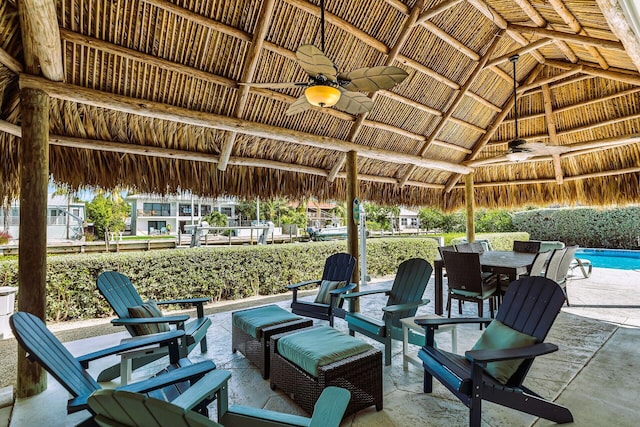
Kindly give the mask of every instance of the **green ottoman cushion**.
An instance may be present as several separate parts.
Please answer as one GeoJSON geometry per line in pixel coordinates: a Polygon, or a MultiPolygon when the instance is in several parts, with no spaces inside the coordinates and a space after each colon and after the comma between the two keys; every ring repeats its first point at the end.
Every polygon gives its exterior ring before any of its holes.
{"type": "Polygon", "coordinates": [[[372,346],[358,339],[327,326],[315,328],[293,333],[279,339],[277,343],[277,350],[280,355],[313,376],[318,378],[318,371],[319,367],[328,365],[334,362],[368,351],[372,346]]]}
{"type": "Polygon", "coordinates": [[[233,326],[238,328],[248,334],[257,339],[261,338],[263,328],[279,324],[302,319],[302,318],[287,311],[276,305],[267,305],[267,306],[244,310],[233,313],[232,320],[233,326]]]}

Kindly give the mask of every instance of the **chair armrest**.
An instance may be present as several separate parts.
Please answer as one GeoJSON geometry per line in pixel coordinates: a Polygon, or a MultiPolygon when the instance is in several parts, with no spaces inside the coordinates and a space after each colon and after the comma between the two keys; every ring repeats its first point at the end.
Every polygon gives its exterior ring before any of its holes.
{"type": "Polygon", "coordinates": [[[384,294],[388,294],[390,291],[390,289],[380,289],[376,290],[370,290],[355,292],[343,295],[342,297],[346,299],[350,299],[357,298],[361,296],[384,293],[384,294]]]}
{"type": "Polygon", "coordinates": [[[207,303],[211,301],[210,298],[191,298],[189,299],[179,299],[159,301],[156,302],[157,305],[180,304],[192,304],[194,305],[207,303]]]}
{"type": "Polygon", "coordinates": [[[429,326],[439,326],[453,324],[476,324],[481,323],[486,324],[490,323],[494,319],[488,318],[429,318],[425,319],[415,319],[414,322],[419,325],[425,328],[429,326]]]}
{"type": "Polygon", "coordinates": [[[176,329],[171,331],[143,336],[130,340],[118,345],[80,356],[76,358],[84,368],[88,367],[89,362],[108,356],[139,348],[157,344],[161,346],[169,345],[172,342],[177,342],[177,339],[183,337],[186,333],[182,330],[176,329]]]}
{"type": "Polygon", "coordinates": [[[290,290],[297,289],[303,286],[313,284],[319,284],[321,281],[321,279],[317,279],[319,280],[313,280],[300,282],[295,284],[291,284],[284,287],[290,290]]]}
{"type": "Polygon", "coordinates": [[[341,288],[339,288],[329,291],[330,294],[337,295],[345,293],[355,288],[357,284],[353,283],[349,283],[349,284],[341,288]]]}
{"type": "Polygon", "coordinates": [[[538,343],[533,345],[516,348],[506,349],[501,349],[471,350],[465,352],[465,357],[472,362],[478,362],[483,363],[514,359],[530,359],[542,355],[551,353],[557,351],[558,347],[556,345],[549,343],[538,343]]]}
{"type": "Polygon", "coordinates": [[[127,325],[150,324],[165,323],[176,324],[183,323],[189,319],[189,315],[177,315],[173,316],[160,317],[140,318],[120,318],[114,319],[110,322],[115,325],[127,325]]]}
{"type": "Polygon", "coordinates": [[[140,393],[145,393],[151,391],[184,381],[192,381],[200,378],[216,368],[216,364],[211,361],[204,361],[176,369],[139,382],[133,383],[116,389],[140,393]]]}
{"type": "Polygon", "coordinates": [[[410,309],[428,304],[431,301],[428,299],[424,299],[420,300],[407,303],[387,306],[382,307],[382,310],[385,312],[393,313],[410,309]]]}
{"type": "Polygon", "coordinates": [[[190,410],[212,394],[217,394],[223,389],[228,387],[228,381],[231,376],[231,372],[220,370],[214,370],[208,373],[176,398],[171,403],[180,407],[186,410],[190,410]]]}

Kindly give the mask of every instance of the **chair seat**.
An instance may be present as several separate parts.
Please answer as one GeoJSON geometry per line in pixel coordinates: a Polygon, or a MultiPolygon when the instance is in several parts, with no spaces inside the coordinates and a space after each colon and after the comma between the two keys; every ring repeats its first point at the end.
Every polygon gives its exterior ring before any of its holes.
{"type": "Polygon", "coordinates": [[[232,318],[232,324],[246,333],[257,339],[261,338],[262,329],[266,327],[301,319],[302,318],[289,312],[276,305],[270,305],[266,306],[234,312],[232,318]]]}
{"type": "Polygon", "coordinates": [[[318,377],[318,368],[370,350],[373,346],[327,326],[323,326],[289,334],[279,339],[277,351],[282,356],[313,376],[318,377]]]}
{"type": "Polygon", "coordinates": [[[385,336],[386,329],[384,321],[382,319],[378,319],[367,316],[360,314],[362,313],[347,313],[345,317],[345,321],[347,321],[351,329],[364,333],[372,334],[380,337],[385,336]]]}
{"type": "Polygon", "coordinates": [[[492,295],[496,290],[496,286],[489,287],[483,288],[482,293],[470,291],[466,291],[458,289],[451,289],[450,291],[451,293],[468,297],[477,297],[485,299],[492,295]]]}

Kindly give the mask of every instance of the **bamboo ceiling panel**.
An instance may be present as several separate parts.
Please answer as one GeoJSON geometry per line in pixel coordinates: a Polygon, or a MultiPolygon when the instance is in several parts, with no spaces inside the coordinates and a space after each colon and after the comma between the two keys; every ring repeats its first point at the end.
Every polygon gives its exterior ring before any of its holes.
{"type": "MultiPolygon", "coordinates": [[[[297,61],[295,51],[304,43],[322,47],[320,0],[56,0],[56,15],[43,18],[59,31],[60,50],[28,50],[47,44],[20,24],[16,0],[4,0],[0,6],[0,198],[5,203],[19,192],[20,86],[50,94],[50,173],[57,182],[72,186],[129,187],[136,191],[167,193],[188,190],[194,194],[333,199],[343,199],[346,189],[345,152],[357,151],[360,198],[385,204],[430,205],[449,210],[464,206],[463,174],[474,173],[476,206],[486,207],[557,203],[638,203],[640,199],[640,67],[638,34],[618,40],[619,29],[608,24],[617,10],[604,0],[325,0],[325,54],[341,72],[389,64],[404,69],[409,76],[394,88],[367,94],[374,101],[370,112],[357,116],[331,108],[315,108],[287,117],[287,108],[305,92],[303,87],[248,86],[244,84],[306,82],[309,78],[297,61]],[[535,142],[566,147],[557,158],[542,154],[520,163],[507,160],[507,143],[517,136],[535,142]],[[507,57],[519,53],[516,76],[517,84],[518,136],[515,131],[512,64],[507,57]],[[29,75],[25,56],[40,56],[42,76],[29,75]],[[63,73],[59,82],[47,78],[50,65],[59,65],[63,73]]],[[[21,7],[37,7],[42,0],[22,0],[21,7]]]]}

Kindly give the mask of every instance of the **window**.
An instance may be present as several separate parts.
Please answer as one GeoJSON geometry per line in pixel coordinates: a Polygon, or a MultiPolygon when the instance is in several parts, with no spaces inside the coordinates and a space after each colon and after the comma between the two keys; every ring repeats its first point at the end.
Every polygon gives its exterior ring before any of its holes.
{"type": "Polygon", "coordinates": [[[220,210],[220,212],[228,217],[231,217],[232,215],[232,208],[230,207],[221,207],[220,210]]]}
{"type": "Polygon", "coordinates": [[[205,216],[210,214],[212,210],[211,207],[211,205],[201,205],[200,208],[201,212],[200,213],[201,216],[205,216]]]}
{"type": "MultiPolygon", "coordinates": [[[[192,214],[191,204],[180,204],[179,207],[179,216],[191,216],[192,214]]],[[[198,206],[194,204],[193,209],[193,214],[194,216],[198,216],[198,206]]]]}
{"type": "Polygon", "coordinates": [[[148,216],[170,216],[170,203],[143,203],[143,215],[148,216]]]}
{"type": "Polygon", "coordinates": [[[148,224],[148,233],[149,235],[158,234],[166,232],[166,221],[149,221],[148,224]]]}
{"type": "Polygon", "coordinates": [[[401,218],[401,225],[403,226],[407,226],[407,218],[401,218]]]}

